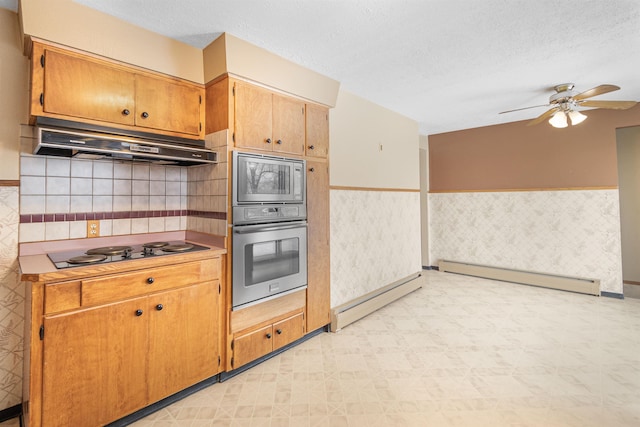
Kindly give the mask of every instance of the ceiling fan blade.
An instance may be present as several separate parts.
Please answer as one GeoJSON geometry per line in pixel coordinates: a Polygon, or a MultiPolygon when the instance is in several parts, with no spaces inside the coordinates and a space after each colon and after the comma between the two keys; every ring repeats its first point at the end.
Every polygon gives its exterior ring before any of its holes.
{"type": "Polygon", "coordinates": [[[600,85],[580,93],[574,96],[573,99],[577,101],[603,94],[615,91],[621,88],[618,86],[607,84],[603,84],[605,85],[600,85]]]}
{"type": "Polygon", "coordinates": [[[552,116],[558,111],[561,109],[557,108],[553,108],[549,110],[548,110],[533,120],[529,122],[528,122],[526,126],[532,126],[540,123],[544,121],[552,116]]]}
{"type": "Polygon", "coordinates": [[[631,108],[638,103],[635,101],[604,101],[593,100],[589,101],[583,101],[578,104],[584,107],[589,107],[609,109],[614,109],[623,110],[631,108]]]}
{"type": "Polygon", "coordinates": [[[546,107],[550,105],[551,104],[542,104],[544,105],[540,105],[527,107],[516,109],[509,110],[500,112],[499,114],[501,114],[519,111],[533,108],[546,107]]]}

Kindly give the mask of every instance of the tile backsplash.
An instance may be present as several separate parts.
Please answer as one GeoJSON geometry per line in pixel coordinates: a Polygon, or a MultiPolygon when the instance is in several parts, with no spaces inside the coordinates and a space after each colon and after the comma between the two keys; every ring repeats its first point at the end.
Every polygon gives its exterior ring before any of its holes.
{"type": "Polygon", "coordinates": [[[100,236],[109,236],[185,230],[190,230],[219,235],[226,235],[226,196],[227,192],[226,165],[226,132],[206,136],[206,145],[211,148],[216,144],[222,147],[219,164],[187,167],[127,161],[78,159],[21,154],[20,199],[20,229],[19,239],[21,243],[54,240],[74,239],[87,237],[87,220],[100,220],[100,236]]]}

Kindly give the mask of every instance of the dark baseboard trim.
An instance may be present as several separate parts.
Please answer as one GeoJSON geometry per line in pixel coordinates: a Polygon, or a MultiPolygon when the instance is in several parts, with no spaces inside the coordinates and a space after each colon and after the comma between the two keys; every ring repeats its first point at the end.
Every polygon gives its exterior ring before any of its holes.
{"type": "Polygon", "coordinates": [[[624,294],[620,293],[616,293],[612,292],[601,291],[601,296],[604,297],[619,299],[624,299],[624,294]]]}
{"type": "Polygon", "coordinates": [[[19,417],[22,415],[22,406],[23,405],[19,404],[2,410],[0,410],[0,422],[3,422],[8,420],[11,419],[19,417]]]}
{"type": "Polygon", "coordinates": [[[122,427],[127,426],[155,412],[180,400],[192,394],[219,382],[219,374],[194,385],[177,393],[141,409],[125,417],[106,425],[105,427],[122,427]]]}
{"type": "Polygon", "coordinates": [[[318,329],[307,334],[301,338],[273,352],[233,370],[220,373],[220,382],[223,382],[277,355],[311,338],[324,332],[329,332],[329,325],[326,325],[318,329]]]}

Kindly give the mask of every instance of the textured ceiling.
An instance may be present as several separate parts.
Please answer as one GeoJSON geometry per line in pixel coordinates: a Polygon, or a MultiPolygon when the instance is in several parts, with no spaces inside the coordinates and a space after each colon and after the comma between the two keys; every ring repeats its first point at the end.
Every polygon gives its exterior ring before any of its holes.
{"type": "Polygon", "coordinates": [[[148,29],[201,48],[226,32],[341,82],[343,89],[418,121],[422,134],[431,134],[533,118],[545,111],[544,107],[500,115],[500,111],[547,103],[554,85],[574,81],[578,92],[606,82],[622,86],[621,90],[595,99],[640,100],[640,1],[636,0],[315,0],[180,0],[75,0],[80,3],[148,29]]]}

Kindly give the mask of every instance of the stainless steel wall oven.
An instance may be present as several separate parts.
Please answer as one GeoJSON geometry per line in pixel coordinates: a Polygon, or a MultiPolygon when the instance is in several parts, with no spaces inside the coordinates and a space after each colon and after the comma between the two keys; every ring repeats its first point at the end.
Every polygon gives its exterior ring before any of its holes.
{"type": "Polygon", "coordinates": [[[307,238],[305,160],[232,152],[232,220],[233,224],[232,241],[232,305],[234,310],[305,288],[307,284],[307,238]]]}

